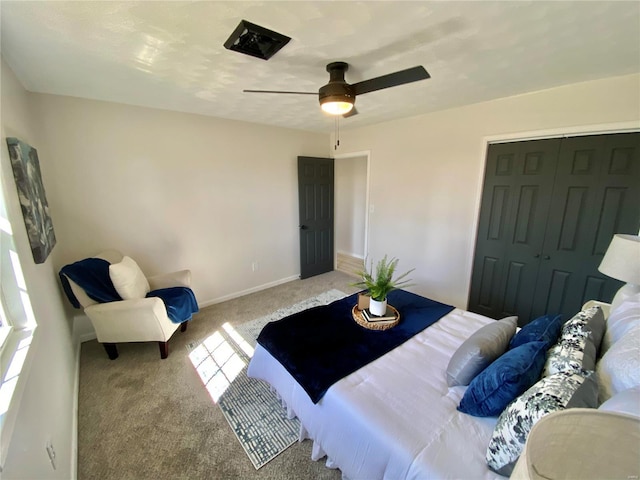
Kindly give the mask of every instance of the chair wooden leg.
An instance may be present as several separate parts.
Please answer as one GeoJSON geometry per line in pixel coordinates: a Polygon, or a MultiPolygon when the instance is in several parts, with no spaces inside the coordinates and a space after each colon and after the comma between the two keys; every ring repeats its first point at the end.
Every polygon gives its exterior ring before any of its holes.
{"type": "Polygon", "coordinates": [[[161,359],[165,359],[167,358],[169,353],[169,349],[168,342],[158,342],[161,356],[161,359]]]}
{"type": "Polygon", "coordinates": [[[187,329],[189,321],[186,321],[181,324],[181,332],[185,332],[187,329]]]}
{"type": "Polygon", "coordinates": [[[110,359],[113,360],[117,359],[118,357],[117,345],[114,343],[103,343],[103,345],[110,359]]]}

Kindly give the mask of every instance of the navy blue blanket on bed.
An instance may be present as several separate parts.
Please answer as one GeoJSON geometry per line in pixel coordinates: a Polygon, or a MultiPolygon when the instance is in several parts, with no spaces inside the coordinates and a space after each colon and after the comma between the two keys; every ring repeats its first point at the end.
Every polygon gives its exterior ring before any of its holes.
{"type": "Polygon", "coordinates": [[[318,402],[331,385],[400,345],[451,311],[455,308],[403,290],[395,290],[388,295],[388,303],[400,312],[400,321],[397,326],[383,331],[370,330],[360,326],[352,318],[352,308],[357,302],[357,293],[325,306],[315,307],[267,324],[258,337],[257,342],[282,364],[308,394],[314,404],[318,402]]]}

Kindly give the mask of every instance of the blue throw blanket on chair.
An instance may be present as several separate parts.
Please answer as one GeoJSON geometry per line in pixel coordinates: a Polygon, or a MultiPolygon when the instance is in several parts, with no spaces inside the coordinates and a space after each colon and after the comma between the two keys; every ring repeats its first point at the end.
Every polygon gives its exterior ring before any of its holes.
{"type": "Polygon", "coordinates": [[[97,258],[87,258],[65,266],[60,270],[59,274],[64,291],[72,305],[76,308],[82,307],[71,289],[68,279],[70,279],[82,288],[90,298],[100,303],[103,303],[122,300],[122,299],[115,289],[109,275],[109,262],[103,259],[97,258]]]}
{"type": "Polygon", "coordinates": [[[197,302],[194,294],[190,288],[178,286],[179,287],[173,287],[154,290],[149,292],[145,297],[158,297],[164,302],[168,316],[173,323],[181,323],[190,320],[193,314],[199,311],[197,302]]]}
{"type": "MultiPolygon", "coordinates": [[[[90,298],[100,303],[104,303],[122,300],[112,283],[109,273],[109,262],[99,258],[88,258],[63,267],[59,274],[64,291],[72,305],[76,308],[82,307],[71,289],[68,279],[72,280],[85,291],[90,298]]],[[[179,286],[150,291],[146,296],[160,298],[165,305],[169,319],[175,323],[181,323],[190,320],[193,314],[199,311],[195,296],[190,288],[179,286]]]]}

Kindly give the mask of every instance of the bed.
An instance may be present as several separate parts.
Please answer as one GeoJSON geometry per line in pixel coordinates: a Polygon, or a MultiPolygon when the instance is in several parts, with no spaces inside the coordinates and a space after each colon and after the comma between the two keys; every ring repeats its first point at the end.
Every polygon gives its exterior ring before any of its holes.
{"type": "Polygon", "coordinates": [[[487,467],[487,450],[498,421],[498,416],[478,417],[462,413],[457,408],[468,387],[462,385],[449,387],[446,372],[452,357],[465,341],[480,329],[496,322],[483,316],[455,308],[430,326],[419,332],[396,348],[333,384],[316,403],[288,371],[259,341],[248,369],[248,376],[266,381],[277,392],[291,417],[298,417],[301,422],[300,440],[309,439],[313,440],[312,459],[318,460],[326,456],[327,467],[339,468],[345,478],[353,480],[366,479],[488,479],[505,478],[487,467]]]}

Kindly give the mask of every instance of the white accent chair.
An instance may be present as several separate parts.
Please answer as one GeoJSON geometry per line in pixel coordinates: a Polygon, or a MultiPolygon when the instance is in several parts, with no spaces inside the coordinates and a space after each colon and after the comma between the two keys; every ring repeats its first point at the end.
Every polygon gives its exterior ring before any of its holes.
{"type": "MultiPolygon", "coordinates": [[[[168,341],[179,326],[182,332],[186,331],[188,322],[174,323],[169,318],[163,301],[157,297],[151,297],[128,299],[104,303],[99,303],[89,297],[80,286],[67,277],[72,291],[92,323],[96,332],[98,342],[102,343],[110,359],[115,360],[118,356],[116,343],[158,341],[162,360],[168,357],[168,341]]],[[[180,286],[190,287],[191,279],[191,270],[182,270],[175,272],[153,276],[146,279],[151,290],[180,286]]],[[[122,261],[123,255],[115,250],[109,250],[94,256],[105,260],[112,264],[117,264],[122,261]]]]}

